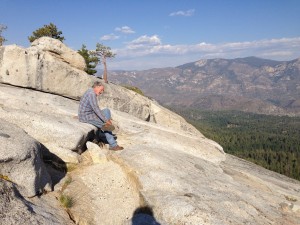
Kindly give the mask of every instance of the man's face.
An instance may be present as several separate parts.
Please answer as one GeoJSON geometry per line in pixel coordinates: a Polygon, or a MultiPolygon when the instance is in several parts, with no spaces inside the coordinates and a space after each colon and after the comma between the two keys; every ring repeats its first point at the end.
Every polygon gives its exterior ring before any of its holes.
{"type": "Polygon", "coordinates": [[[94,92],[97,94],[95,95],[99,95],[103,93],[104,91],[104,86],[96,86],[95,88],[94,86],[94,92]]]}

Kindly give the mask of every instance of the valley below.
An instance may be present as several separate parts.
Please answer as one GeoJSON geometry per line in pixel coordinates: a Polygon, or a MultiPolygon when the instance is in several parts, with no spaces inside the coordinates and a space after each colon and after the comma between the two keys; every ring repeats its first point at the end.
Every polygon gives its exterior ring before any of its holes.
{"type": "Polygon", "coordinates": [[[215,141],[221,145],[225,152],[255,163],[263,167],[282,174],[292,178],[300,180],[300,117],[265,115],[251,113],[247,113],[239,111],[203,111],[194,109],[174,108],[172,109],[182,116],[202,133],[207,137],[215,141]]]}
{"type": "Polygon", "coordinates": [[[269,169],[299,180],[300,176],[300,84],[300,59],[288,61],[276,61],[251,57],[232,59],[204,59],[172,68],[164,68],[139,71],[111,71],[110,80],[118,84],[136,87],[142,91],[144,95],[154,99],[166,107],[176,112],[182,116],[202,133],[209,138],[219,143],[226,152],[250,161],[269,169]]]}

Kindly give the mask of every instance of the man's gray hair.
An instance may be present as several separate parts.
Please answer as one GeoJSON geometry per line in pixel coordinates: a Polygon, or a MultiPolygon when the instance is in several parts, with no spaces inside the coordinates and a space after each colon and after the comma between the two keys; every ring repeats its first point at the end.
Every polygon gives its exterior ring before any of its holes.
{"type": "Polygon", "coordinates": [[[98,86],[103,86],[103,84],[99,81],[95,81],[92,86],[92,88],[94,88],[98,86]]]}

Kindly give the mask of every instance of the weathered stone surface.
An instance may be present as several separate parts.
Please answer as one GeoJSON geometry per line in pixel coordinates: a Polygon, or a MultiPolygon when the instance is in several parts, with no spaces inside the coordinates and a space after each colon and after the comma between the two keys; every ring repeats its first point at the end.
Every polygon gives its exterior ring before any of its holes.
{"type": "Polygon", "coordinates": [[[115,161],[125,165],[132,170],[140,184],[140,192],[146,203],[152,207],[157,221],[163,221],[167,224],[253,224],[285,224],[284,221],[289,221],[289,224],[299,224],[300,218],[299,204],[300,196],[300,182],[267,170],[253,164],[229,155],[225,156],[217,145],[205,138],[196,137],[185,132],[176,132],[159,125],[143,122],[118,112],[114,117],[119,121],[120,131],[118,138],[120,144],[126,148],[122,152],[113,154],[115,161]],[[286,204],[285,208],[282,203],[286,204]]]}
{"type": "Polygon", "coordinates": [[[61,225],[68,225],[73,224],[68,219],[68,215],[59,210],[53,208],[54,205],[50,206],[48,201],[37,199],[34,204],[24,198],[20,195],[18,191],[17,186],[10,182],[0,179],[0,224],[7,225],[38,225],[42,224],[61,225]]]}
{"type": "MultiPolygon", "coordinates": [[[[5,85],[0,85],[0,118],[4,119],[19,126],[44,145],[51,151],[66,162],[75,163],[79,162],[78,155],[74,151],[83,147],[87,140],[90,140],[96,129],[94,126],[88,124],[80,123],[77,117],[78,106],[79,102],[59,96],[53,95],[32,90],[18,88],[5,85]]],[[[154,102],[147,101],[153,110],[151,117],[155,119],[157,123],[174,130],[184,130],[195,135],[201,135],[195,128],[190,125],[181,117],[172,112],[165,109],[154,102]]],[[[117,96],[126,96],[130,97],[131,91],[122,88],[118,89],[117,85],[109,84],[110,88],[107,95],[100,98],[100,107],[110,107],[120,109],[118,105],[111,105],[110,102],[114,102],[113,93],[117,96]]],[[[133,110],[135,106],[137,111],[144,102],[143,97],[139,95],[135,97],[137,101],[130,106],[128,112],[137,117],[142,117],[143,113],[133,110]]]]}
{"type": "Polygon", "coordinates": [[[59,40],[48,37],[42,37],[40,38],[35,40],[30,46],[35,47],[40,50],[46,52],[48,52],[53,56],[64,62],[68,63],[71,66],[76,68],[80,70],[84,70],[86,67],[85,61],[83,57],[75,51],[69,48],[60,41],[59,40]]]}
{"type": "Polygon", "coordinates": [[[117,164],[112,161],[104,162],[98,164],[94,164],[88,167],[86,166],[78,169],[72,173],[72,181],[64,191],[64,194],[75,197],[75,205],[70,210],[71,213],[76,223],[80,225],[90,224],[101,225],[121,225],[126,219],[131,217],[135,209],[139,207],[140,203],[139,193],[128,177],[125,170],[117,164]]]}
{"type": "Polygon", "coordinates": [[[192,126],[185,121],[182,117],[167,109],[161,106],[156,102],[135,92],[111,83],[109,84],[105,84],[105,91],[99,99],[99,105],[103,107],[108,107],[115,110],[125,112],[136,117],[145,121],[149,121],[153,123],[157,123],[164,126],[178,130],[182,130],[194,133],[198,135],[201,133],[192,126]]]}
{"type": "Polygon", "coordinates": [[[52,187],[52,183],[50,175],[49,175],[41,158],[41,147],[39,143],[31,137],[25,133],[22,129],[12,124],[2,120],[0,120],[0,144],[1,148],[0,157],[0,174],[6,177],[11,181],[19,186],[19,190],[22,195],[30,197],[34,196],[38,193],[42,193],[44,189],[50,191],[51,191],[52,187]]]}
{"type": "MultiPolygon", "coordinates": [[[[78,69],[56,57],[56,54],[40,49],[38,45],[25,49],[15,45],[11,45],[0,48],[0,82],[23,87],[30,88],[46,92],[49,92],[73,98],[79,99],[85,91],[87,86],[90,86],[91,78],[82,70],[78,69]]],[[[74,54],[79,54],[74,51],[73,50],[74,54]]]]}
{"type": "Polygon", "coordinates": [[[107,162],[107,158],[106,156],[107,152],[108,151],[101,148],[96,144],[91,142],[87,142],[86,144],[87,148],[87,152],[90,156],[94,164],[103,163],[107,162]]]}
{"type": "Polygon", "coordinates": [[[0,85],[0,118],[17,125],[25,130],[29,134],[45,146],[49,150],[67,163],[78,163],[79,159],[79,155],[74,151],[79,151],[86,146],[84,146],[87,140],[91,139],[94,134],[95,127],[88,124],[80,123],[76,117],[78,108],[78,102],[73,100],[67,99],[63,97],[31,90],[17,88],[4,85],[0,85]]]}
{"type": "MultiPolygon", "coordinates": [[[[15,45],[0,47],[0,83],[9,84],[51,93],[79,100],[86,90],[92,85],[94,81],[100,79],[89,75],[82,71],[82,66],[79,62],[82,58],[77,52],[72,50],[59,41],[48,37],[44,37],[34,41],[31,47],[25,49],[15,45]]],[[[128,113],[135,116],[140,119],[166,125],[175,129],[181,129],[199,133],[195,128],[185,122],[183,118],[164,108],[155,102],[130,90],[111,83],[105,85],[105,93],[101,97],[100,106],[109,108],[128,113]]]]}

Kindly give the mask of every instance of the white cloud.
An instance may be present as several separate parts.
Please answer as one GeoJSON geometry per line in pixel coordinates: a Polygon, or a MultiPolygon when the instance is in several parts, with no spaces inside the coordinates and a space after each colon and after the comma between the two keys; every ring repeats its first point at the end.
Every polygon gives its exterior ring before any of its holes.
{"type": "Polygon", "coordinates": [[[189,9],[191,10],[183,11],[178,11],[170,13],[169,16],[193,16],[195,11],[195,9],[189,9]]]}
{"type": "Polygon", "coordinates": [[[119,39],[119,36],[116,35],[112,33],[111,34],[105,35],[100,38],[100,40],[106,41],[109,40],[114,40],[119,39]]]}
{"type": "Polygon", "coordinates": [[[293,52],[291,51],[272,51],[268,52],[265,52],[261,54],[261,56],[266,57],[280,57],[280,56],[284,57],[288,57],[293,55],[293,52]]]}
{"type": "Polygon", "coordinates": [[[127,48],[130,49],[140,49],[151,48],[155,46],[159,46],[161,45],[161,41],[159,37],[156,35],[151,36],[143,35],[132,41],[127,44],[127,48]]]}
{"type": "Polygon", "coordinates": [[[115,28],[115,32],[116,31],[123,33],[130,34],[130,33],[134,33],[136,32],[129,27],[127,26],[122,26],[121,28],[119,27],[115,28]]]}
{"type": "Polygon", "coordinates": [[[113,69],[145,69],[161,67],[177,66],[189,62],[196,61],[200,59],[215,58],[234,58],[251,56],[255,56],[269,59],[280,60],[290,60],[300,57],[300,37],[292,38],[270,39],[251,41],[239,42],[219,43],[215,44],[203,42],[190,45],[177,45],[163,44],[159,37],[156,35],[151,36],[143,35],[136,39],[129,42],[122,49],[113,49],[116,54],[117,54],[115,59],[111,61],[113,69]]]}

